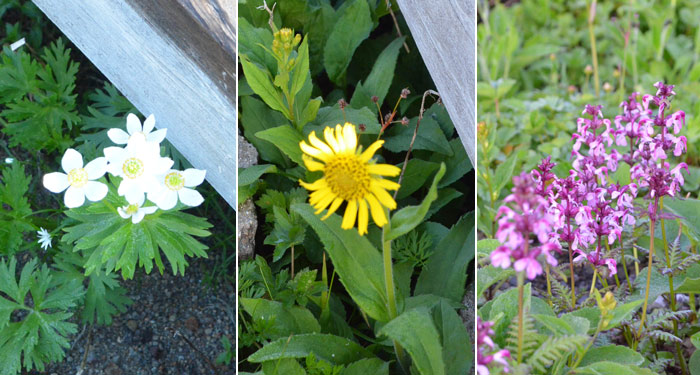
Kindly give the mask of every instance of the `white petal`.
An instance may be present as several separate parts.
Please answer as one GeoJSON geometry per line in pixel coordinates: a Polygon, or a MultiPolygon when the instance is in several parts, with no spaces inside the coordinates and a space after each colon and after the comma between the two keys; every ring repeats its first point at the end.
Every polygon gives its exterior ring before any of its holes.
{"type": "Polygon", "coordinates": [[[192,187],[200,185],[204,180],[206,174],[206,170],[201,170],[190,168],[182,172],[184,179],[185,179],[184,186],[188,187],[192,187]]]}
{"type": "Polygon", "coordinates": [[[143,130],[142,129],[141,123],[137,116],[132,113],[129,113],[127,117],[127,125],[126,123],[128,134],[132,135],[143,130]]]}
{"type": "Polygon", "coordinates": [[[85,200],[85,195],[83,189],[70,186],[67,190],[64,196],[64,202],[67,208],[74,208],[82,206],[85,200]]]}
{"type": "Polygon", "coordinates": [[[117,210],[120,216],[125,219],[129,218],[132,215],[127,214],[123,207],[118,207],[117,210]]]}
{"type": "Polygon", "coordinates": [[[132,197],[137,199],[134,201],[129,201],[127,198],[127,200],[129,204],[133,204],[139,207],[140,207],[144,204],[145,200],[145,194],[137,195],[136,194],[132,195],[132,197]]]}
{"type": "Polygon", "coordinates": [[[66,174],[58,172],[55,172],[44,175],[43,180],[43,184],[45,188],[54,193],[59,193],[63,191],[70,185],[66,174]]]}
{"type": "Polygon", "coordinates": [[[143,212],[145,213],[143,214],[151,214],[157,211],[158,208],[155,206],[150,206],[148,207],[144,207],[139,210],[143,212]]]}
{"type": "Polygon", "coordinates": [[[81,154],[77,151],[69,147],[66,151],[61,161],[62,169],[67,173],[76,168],[83,168],[83,159],[81,154]]]}
{"type": "Polygon", "coordinates": [[[106,195],[108,191],[107,186],[103,183],[94,181],[90,181],[84,186],[84,191],[86,196],[89,200],[94,202],[102,200],[106,195]]]}
{"type": "Polygon", "coordinates": [[[178,191],[179,198],[181,202],[187,205],[192,207],[200,205],[204,200],[201,194],[195,190],[187,188],[183,188],[178,191]]]}
{"type": "Polygon", "coordinates": [[[107,159],[104,157],[99,157],[88,163],[85,167],[85,171],[87,172],[89,180],[94,180],[99,178],[103,176],[107,170],[107,159]]]}
{"type": "Polygon", "coordinates": [[[177,192],[165,189],[159,194],[154,196],[155,200],[150,198],[149,195],[149,200],[153,201],[159,208],[163,210],[167,210],[172,209],[176,205],[178,198],[177,192]]]}
{"type": "Polygon", "coordinates": [[[148,134],[149,133],[154,129],[155,125],[155,118],[153,114],[150,114],[144,121],[142,130],[144,134],[148,134]]]}
{"type": "Polygon", "coordinates": [[[174,163],[175,162],[171,159],[166,157],[160,157],[154,161],[152,167],[151,173],[155,175],[164,174],[171,168],[174,163]]]}
{"type": "Polygon", "coordinates": [[[125,144],[127,143],[130,135],[121,129],[115,128],[113,128],[108,131],[108,136],[113,143],[118,144],[125,144]]]}
{"type": "Polygon", "coordinates": [[[162,129],[158,130],[148,134],[146,138],[147,141],[156,143],[160,143],[165,139],[167,131],[167,129],[162,129]]]}
{"type": "Polygon", "coordinates": [[[137,224],[141,221],[142,221],[145,215],[145,214],[142,210],[138,210],[132,217],[132,222],[133,224],[137,224]]]}

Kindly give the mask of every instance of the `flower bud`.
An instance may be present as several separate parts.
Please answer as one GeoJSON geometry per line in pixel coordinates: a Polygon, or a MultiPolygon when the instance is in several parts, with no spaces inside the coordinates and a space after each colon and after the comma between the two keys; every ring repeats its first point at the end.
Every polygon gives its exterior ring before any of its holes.
{"type": "Polygon", "coordinates": [[[338,104],[341,110],[344,110],[347,106],[347,101],[346,103],[345,99],[340,98],[342,99],[338,100],[338,104]]]}
{"type": "Polygon", "coordinates": [[[590,65],[586,65],[585,69],[584,67],[584,72],[587,76],[588,75],[592,74],[593,70],[592,66],[590,65]]]}
{"type": "Polygon", "coordinates": [[[407,126],[409,124],[409,120],[408,118],[404,116],[401,120],[401,124],[404,126],[407,126]]]}
{"type": "Polygon", "coordinates": [[[605,82],[602,87],[604,91],[608,93],[612,91],[613,89],[612,85],[610,83],[606,82],[605,82]]]}
{"type": "Polygon", "coordinates": [[[374,95],[371,97],[371,101],[375,103],[377,103],[379,98],[377,97],[379,96],[374,95]]]}
{"type": "Polygon", "coordinates": [[[401,97],[402,99],[406,99],[411,92],[407,89],[409,88],[404,88],[401,92],[401,97]]]}

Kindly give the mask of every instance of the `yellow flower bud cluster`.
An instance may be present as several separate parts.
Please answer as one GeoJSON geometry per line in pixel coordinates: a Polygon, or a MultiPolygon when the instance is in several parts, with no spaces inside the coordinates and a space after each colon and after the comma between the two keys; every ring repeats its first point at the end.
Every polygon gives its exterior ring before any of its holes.
{"type": "Polygon", "coordinates": [[[290,28],[283,28],[274,33],[274,37],[272,47],[273,54],[274,54],[289,65],[294,66],[294,59],[288,60],[292,52],[301,42],[301,34],[295,34],[290,28]]]}

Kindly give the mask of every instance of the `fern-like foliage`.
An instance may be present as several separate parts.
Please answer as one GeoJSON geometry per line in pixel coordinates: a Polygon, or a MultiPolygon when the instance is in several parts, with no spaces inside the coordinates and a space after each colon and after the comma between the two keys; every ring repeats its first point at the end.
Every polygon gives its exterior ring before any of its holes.
{"type": "Polygon", "coordinates": [[[67,228],[62,240],[75,245],[75,250],[83,251],[87,258],[84,267],[87,275],[103,270],[108,273],[120,270],[124,279],[132,279],[137,266],[142,266],[148,274],[152,270],[154,261],[161,274],[164,270],[164,264],[161,255],[161,251],[170,263],[174,275],[179,272],[183,275],[188,264],[185,256],[206,257],[206,246],[193,237],[210,236],[208,229],[212,226],[205,219],[179,211],[183,207],[179,205],[168,211],[159,211],[152,215],[148,215],[140,222],[136,224],[122,218],[115,209],[127,204],[125,198],[118,196],[114,186],[110,186],[109,194],[100,202],[67,211],[66,215],[78,223],[67,228]]]}
{"type": "Polygon", "coordinates": [[[26,197],[30,182],[30,178],[25,175],[24,167],[14,162],[11,166],[5,167],[2,171],[2,178],[0,181],[0,254],[11,255],[17,251],[22,243],[24,234],[34,229],[33,224],[29,221],[29,217],[32,213],[28,200],[26,197]]]}
{"type": "Polygon", "coordinates": [[[666,368],[671,365],[674,361],[674,359],[672,358],[657,357],[648,367],[649,369],[655,373],[660,374],[666,373],[666,368]]]}
{"type": "MultiPolygon", "coordinates": [[[[527,358],[539,348],[540,344],[545,340],[543,336],[536,331],[535,324],[535,320],[527,314],[524,314],[523,319],[524,319],[523,330],[523,352],[522,354],[523,358],[527,358]]],[[[515,316],[508,329],[508,334],[506,340],[506,347],[514,356],[517,352],[518,344],[518,317],[515,316]]]]}
{"type": "Polygon", "coordinates": [[[43,371],[46,363],[63,360],[64,350],[70,346],[67,336],[76,332],[76,325],[67,321],[73,315],[71,311],[76,305],[84,293],[82,286],[78,280],[68,280],[62,283],[55,282],[51,270],[45,265],[38,269],[36,258],[24,265],[18,280],[16,276],[17,259],[11,258],[8,264],[4,259],[0,263],[0,365],[0,375],[16,375],[23,369],[29,371],[33,369],[43,371]]]}
{"type": "Polygon", "coordinates": [[[552,301],[557,311],[569,310],[573,309],[571,298],[571,290],[568,285],[565,284],[556,279],[552,279],[551,285],[552,289],[552,301]]]}
{"type": "Polygon", "coordinates": [[[588,339],[588,337],[584,335],[564,335],[566,336],[554,337],[550,337],[533,353],[527,358],[526,363],[539,372],[546,373],[546,368],[550,366],[555,362],[572,354],[577,350],[581,348],[588,339]]]}

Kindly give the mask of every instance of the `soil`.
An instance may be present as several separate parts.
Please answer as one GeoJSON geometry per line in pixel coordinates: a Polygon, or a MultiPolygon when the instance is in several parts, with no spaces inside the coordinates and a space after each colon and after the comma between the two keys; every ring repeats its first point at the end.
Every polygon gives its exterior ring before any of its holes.
{"type": "Polygon", "coordinates": [[[213,287],[202,282],[207,270],[221,260],[211,259],[193,259],[184,276],[175,276],[166,272],[162,276],[156,272],[121,283],[128,291],[128,295],[134,302],[125,313],[117,315],[111,326],[79,326],[79,331],[73,338],[64,362],[51,365],[41,374],[72,375],[124,375],[179,374],[187,375],[210,374],[224,375],[235,374],[235,360],[228,366],[215,366],[215,359],[224,349],[220,342],[221,336],[227,336],[235,345],[235,319],[234,286],[227,283],[217,283],[213,287]]]}

